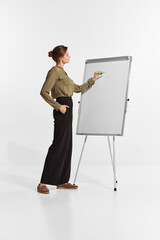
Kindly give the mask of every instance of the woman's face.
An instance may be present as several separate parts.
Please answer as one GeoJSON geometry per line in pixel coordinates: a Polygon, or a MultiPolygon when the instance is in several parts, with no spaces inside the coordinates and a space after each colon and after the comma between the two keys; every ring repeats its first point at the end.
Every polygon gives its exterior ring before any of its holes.
{"type": "Polygon", "coordinates": [[[69,52],[68,54],[68,50],[67,48],[65,55],[59,59],[61,60],[63,64],[68,63],[69,63],[70,59],[69,52]]]}

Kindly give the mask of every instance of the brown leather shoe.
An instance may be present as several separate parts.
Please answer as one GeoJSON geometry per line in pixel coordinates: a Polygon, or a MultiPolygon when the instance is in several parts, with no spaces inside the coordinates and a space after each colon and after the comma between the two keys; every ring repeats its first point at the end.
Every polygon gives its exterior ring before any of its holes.
{"type": "Polygon", "coordinates": [[[73,185],[70,183],[63,183],[65,184],[61,184],[57,186],[57,189],[76,189],[79,187],[77,185],[73,185]]]}
{"type": "Polygon", "coordinates": [[[37,191],[41,193],[48,194],[49,194],[49,190],[46,185],[40,185],[40,183],[37,187],[37,191]]]}

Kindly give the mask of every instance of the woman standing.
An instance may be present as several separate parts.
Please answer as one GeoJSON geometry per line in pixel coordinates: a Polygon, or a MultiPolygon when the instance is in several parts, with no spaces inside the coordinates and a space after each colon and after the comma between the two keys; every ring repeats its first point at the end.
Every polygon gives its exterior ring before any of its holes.
{"type": "Polygon", "coordinates": [[[40,182],[37,187],[37,191],[41,193],[49,193],[49,189],[47,188],[46,184],[53,185],[57,185],[57,189],[76,189],[79,187],[68,182],[70,177],[71,166],[72,144],[72,115],[73,105],[72,98],[73,92],[77,93],[82,92],[93,85],[95,81],[100,74],[94,73],[94,78],[89,79],[85,84],[79,85],[75,84],[68,76],[64,69],[64,64],[69,63],[70,57],[68,51],[68,47],[62,46],[64,45],[59,45],[47,54],[56,62],[56,66],[53,66],[48,72],[44,83],[40,92],[40,94],[48,104],[49,104],[53,107],[54,127],[54,134],[52,143],[48,150],[47,156],[46,157],[40,182]],[[56,101],[52,100],[56,97],[56,101]],[[51,97],[49,94],[51,90],[51,97]]]}

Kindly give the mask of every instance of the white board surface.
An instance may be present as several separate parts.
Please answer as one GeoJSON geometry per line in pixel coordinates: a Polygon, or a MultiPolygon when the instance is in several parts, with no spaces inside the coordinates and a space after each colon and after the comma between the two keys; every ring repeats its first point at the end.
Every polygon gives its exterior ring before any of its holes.
{"type": "Polygon", "coordinates": [[[120,57],[105,58],[95,59],[89,59],[85,61],[85,66],[83,83],[87,82],[90,77],[91,79],[94,75],[94,72],[101,71],[106,72],[98,78],[92,86],[85,91],[81,93],[80,105],[79,106],[77,127],[76,134],[85,135],[116,135],[120,136],[123,135],[124,125],[127,103],[127,99],[129,79],[132,57],[130,56],[124,56],[120,57]]]}

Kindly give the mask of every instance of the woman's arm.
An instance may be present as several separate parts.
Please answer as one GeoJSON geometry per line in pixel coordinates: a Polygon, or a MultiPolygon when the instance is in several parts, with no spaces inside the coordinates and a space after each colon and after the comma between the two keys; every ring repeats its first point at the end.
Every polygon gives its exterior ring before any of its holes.
{"type": "Polygon", "coordinates": [[[74,92],[79,93],[79,92],[83,92],[84,91],[90,87],[94,84],[95,84],[95,80],[94,82],[93,78],[90,79],[85,83],[81,85],[78,85],[74,83],[74,92]]]}
{"type": "Polygon", "coordinates": [[[57,102],[54,100],[53,99],[49,94],[55,83],[58,77],[58,76],[55,70],[51,69],[52,70],[49,70],[47,74],[46,79],[41,89],[40,94],[46,102],[52,106],[57,112],[62,105],[57,102]]]}

